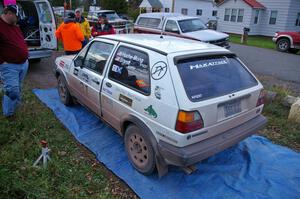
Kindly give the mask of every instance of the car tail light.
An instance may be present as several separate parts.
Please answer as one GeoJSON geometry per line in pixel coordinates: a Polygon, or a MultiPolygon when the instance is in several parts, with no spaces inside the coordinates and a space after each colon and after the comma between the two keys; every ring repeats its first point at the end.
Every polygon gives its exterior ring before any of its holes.
{"type": "Polygon", "coordinates": [[[184,111],[179,111],[177,118],[177,120],[175,130],[182,133],[187,133],[203,128],[204,126],[202,118],[199,112],[197,111],[188,112],[184,111]]]}
{"type": "Polygon", "coordinates": [[[261,90],[258,100],[256,105],[257,107],[265,103],[266,92],[263,90],[261,90]]]}

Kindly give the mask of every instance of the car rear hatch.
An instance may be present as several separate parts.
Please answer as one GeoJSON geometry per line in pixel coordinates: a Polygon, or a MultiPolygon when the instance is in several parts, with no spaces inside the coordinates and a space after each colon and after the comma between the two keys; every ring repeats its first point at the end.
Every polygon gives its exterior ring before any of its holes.
{"type": "Polygon", "coordinates": [[[197,142],[210,137],[215,136],[223,132],[238,126],[248,121],[257,116],[261,113],[262,107],[258,102],[261,94],[262,86],[253,75],[241,62],[234,54],[228,52],[206,55],[178,56],[173,59],[177,69],[173,71],[174,75],[182,80],[174,82],[176,90],[180,110],[199,113],[203,124],[201,128],[196,129],[184,133],[190,135],[194,138],[184,142],[183,145],[197,142]]]}

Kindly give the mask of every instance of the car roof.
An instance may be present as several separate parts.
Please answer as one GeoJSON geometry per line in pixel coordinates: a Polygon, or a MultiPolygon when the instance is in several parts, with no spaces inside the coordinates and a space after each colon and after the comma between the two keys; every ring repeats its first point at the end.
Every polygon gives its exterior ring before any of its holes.
{"type": "Polygon", "coordinates": [[[172,36],[168,36],[164,35],[162,38],[161,35],[151,34],[117,34],[113,35],[106,35],[99,37],[101,38],[105,38],[113,40],[118,41],[129,43],[135,45],[144,47],[155,51],[163,54],[167,54],[185,51],[189,51],[200,50],[204,52],[221,51],[225,52],[223,51],[229,52],[229,51],[221,47],[197,41],[172,36]]]}
{"type": "Polygon", "coordinates": [[[95,11],[89,11],[91,12],[95,12],[99,13],[106,12],[117,12],[114,10],[99,10],[95,11]]]}
{"type": "Polygon", "coordinates": [[[168,13],[157,12],[153,13],[144,13],[139,15],[139,17],[143,17],[156,18],[160,18],[165,17],[169,19],[179,19],[179,20],[183,19],[194,18],[199,18],[197,17],[184,15],[179,13],[168,13]]]}

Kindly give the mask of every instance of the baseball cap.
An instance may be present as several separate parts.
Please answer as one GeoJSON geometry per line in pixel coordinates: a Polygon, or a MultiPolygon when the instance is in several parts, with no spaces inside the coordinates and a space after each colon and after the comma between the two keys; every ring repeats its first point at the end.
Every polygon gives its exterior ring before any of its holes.
{"type": "Polygon", "coordinates": [[[77,12],[81,13],[81,11],[78,7],[75,11],[75,14],[77,12]]]}
{"type": "Polygon", "coordinates": [[[106,18],[107,17],[106,14],[102,13],[99,13],[98,18],[106,18]]]}
{"type": "Polygon", "coordinates": [[[67,18],[71,18],[72,19],[76,17],[74,13],[72,12],[71,12],[67,14],[67,18]]]}
{"type": "Polygon", "coordinates": [[[19,14],[19,10],[17,5],[7,5],[5,8],[5,10],[10,11],[16,14],[17,17],[19,14]]]}

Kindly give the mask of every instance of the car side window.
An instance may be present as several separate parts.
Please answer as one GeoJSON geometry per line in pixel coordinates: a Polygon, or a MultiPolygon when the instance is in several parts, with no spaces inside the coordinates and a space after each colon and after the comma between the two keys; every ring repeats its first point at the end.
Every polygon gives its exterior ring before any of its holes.
{"type": "Polygon", "coordinates": [[[84,67],[100,74],[101,75],[102,75],[106,62],[113,49],[113,44],[103,43],[105,42],[102,42],[96,41],[92,43],[89,48],[85,58],[83,62],[84,67]]]}
{"type": "Polygon", "coordinates": [[[109,72],[109,78],[133,89],[143,93],[147,95],[150,94],[150,79],[149,60],[148,55],[144,52],[134,49],[127,47],[121,46],[117,51],[113,60],[113,62],[109,72]]]}
{"type": "Polygon", "coordinates": [[[170,32],[179,32],[179,29],[176,22],[172,20],[168,20],[165,27],[165,31],[170,32]]]}

